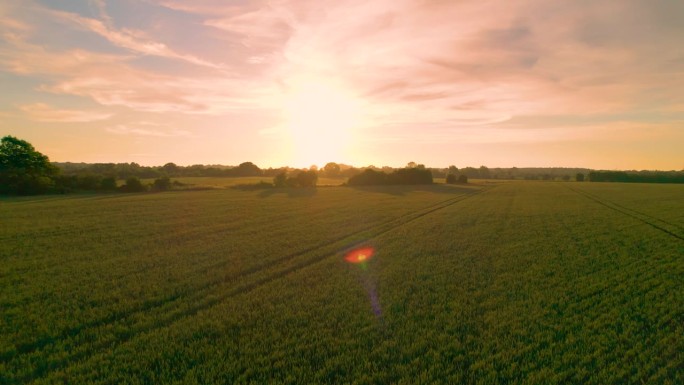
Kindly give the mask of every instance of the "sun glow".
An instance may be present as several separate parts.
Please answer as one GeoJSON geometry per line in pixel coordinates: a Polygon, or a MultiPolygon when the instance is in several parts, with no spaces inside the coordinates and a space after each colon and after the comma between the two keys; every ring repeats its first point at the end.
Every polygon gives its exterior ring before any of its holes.
{"type": "Polygon", "coordinates": [[[289,83],[282,105],[285,116],[285,129],[290,141],[291,159],[295,166],[303,167],[314,165],[321,166],[328,162],[353,161],[351,148],[357,138],[357,132],[364,122],[364,103],[356,95],[335,82],[324,78],[300,78],[289,83]]]}

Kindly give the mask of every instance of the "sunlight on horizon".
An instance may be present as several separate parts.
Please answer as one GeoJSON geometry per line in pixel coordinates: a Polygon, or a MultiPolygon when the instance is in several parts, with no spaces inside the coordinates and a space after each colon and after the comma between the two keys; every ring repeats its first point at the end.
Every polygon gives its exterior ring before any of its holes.
{"type": "Polygon", "coordinates": [[[350,161],[359,160],[353,156],[353,147],[359,139],[360,129],[368,122],[364,102],[348,89],[333,80],[311,76],[295,77],[288,85],[282,96],[281,106],[284,116],[284,130],[289,146],[289,157],[294,164],[306,167],[313,165],[322,166],[328,162],[335,160],[340,161],[345,160],[350,161]]]}

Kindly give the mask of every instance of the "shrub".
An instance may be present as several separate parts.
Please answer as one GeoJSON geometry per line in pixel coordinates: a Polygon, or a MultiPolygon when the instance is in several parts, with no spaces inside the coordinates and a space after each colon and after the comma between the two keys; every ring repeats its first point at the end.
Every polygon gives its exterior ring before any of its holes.
{"type": "Polygon", "coordinates": [[[157,178],[153,183],[153,189],[157,191],[165,191],[170,189],[171,187],[171,182],[169,178],[170,177],[165,176],[163,177],[157,178]]]}
{"type": "Polygon", "coordinates": [[[423,168],[403,168],[395,171],[388,176],[388,180],[389,184],[406,185],[431,184],[433,183],[433,179],[432,174],[430,170],[423,168]]]}
{"type": "Polygon", "coordinates": [[[131,177],[127,178],[126,183],[119,189],[123,192],[131,193],[136,192],[141,192],[146,191],[146,186],[144,186],[141,182],[139,178],[135,177],[131,177]]]}
{"type": "Polygon", "coordinates": [[[314,170],[310,170],[308,171],[303,171],[296,175],[295,179],[294,177],[295,186],[302,187],[315,187],[318,179],[318,173],[314,170]]]}
{"type": "Polygon", "coordinates": [[[348,184],[353,186],[355,185],[359,186],[368,185],[380,185],[387,184],[388,180],[388,175],[380,171],[376,171],[369,168],[360,173],[349,178],[348,184]]]}
{"type": "Polygon", "coordinates": [[[273,184],[274,187],[315,187],[318,179],[318,175],[317,171],[313,170],[306,171],[301,171],[293,177],[288,177],[286,173],[282,172],[274,177],[273,184]]]}
{"type": "Polygon", "coordinates": [[[90,174],[88,175],[83,175],[78,178],[77,187],[80,190],[85,190],[90,191],[97,190],[100,188],[102,180],[101,176],[97,175],[90,174]]]}
{"type": "Polygon", "coordinates": [[[376,171],[370,168],[365,170],[361,173],[351,177],[348,182],[349,185],[393,185],[407,185],[428,184],[432,184],[433,182],[432,172],[424,167],[407,167],[395,171],[389,174],[380,171],[376,171]]]}
{"type": "Polygon", "coordinates": [[[108,191],[112,191],[117,189],[117,185],[116,180],[114,177],[106,177],[101,180],[100,187],[103,190],[108,191]]]}
{"type": "Polygon", "coordinates": [[[287,185],[287,176],[285,172],[283,172],[276,175],[273,180],[273,185],[276,187],[286,187],[287,185]]]}

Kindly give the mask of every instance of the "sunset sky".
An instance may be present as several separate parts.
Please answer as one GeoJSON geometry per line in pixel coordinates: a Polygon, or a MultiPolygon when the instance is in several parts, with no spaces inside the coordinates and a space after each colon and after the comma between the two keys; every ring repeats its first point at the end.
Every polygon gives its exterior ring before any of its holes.
{"type": "Polygon", "coordinates": [[[547,0],[494,1],[404,0],[240,0],[226,1],[214,0],[23,0],[0,2],[0,136],[11,135],[24,139],[55,161],[92,162],[137,162],[144,165],[237,164],[249,160],[262,167],[323,165],[329,161],[357,165],[402,166],[411,161],[434,167],[486,165],[490,167],[560,166],[605,169],[684,169],[684,0],[551,1],[547,0]]]}

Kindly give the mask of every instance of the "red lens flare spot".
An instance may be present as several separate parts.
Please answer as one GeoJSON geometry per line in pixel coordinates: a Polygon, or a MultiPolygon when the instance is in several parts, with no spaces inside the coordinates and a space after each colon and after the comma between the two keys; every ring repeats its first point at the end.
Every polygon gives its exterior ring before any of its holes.
{"type": "Polygon", "coordinates": [[[370,247],[364,247],[366,248],[361,248],[353,250],[345,256],[345,260],[348,262],[357,264],[365,262],[370,259],[371,259],[374,253],[374,249],[370,247]]]}

